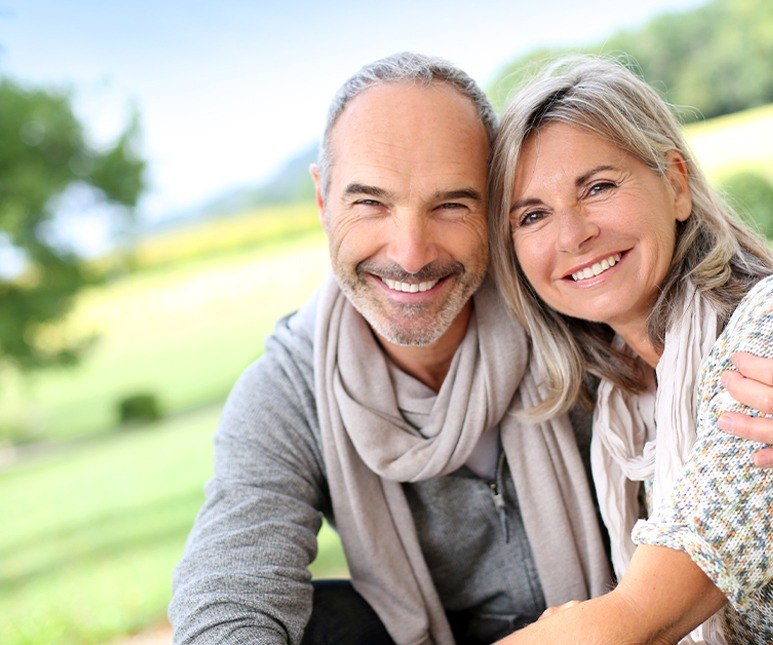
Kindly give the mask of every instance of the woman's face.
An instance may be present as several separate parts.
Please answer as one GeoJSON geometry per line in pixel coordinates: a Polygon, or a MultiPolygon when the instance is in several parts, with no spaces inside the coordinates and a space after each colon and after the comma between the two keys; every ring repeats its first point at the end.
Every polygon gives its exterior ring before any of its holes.
{"type": "Polygon", "coordinates": [[[659,175],[639,160],[611,143],[582,129],[554,121],[526,139],[518,164],[510,211],[510,222],[515,253],[525,275],[540,297],[551,307],[570,316],[609,324],[625,338],[630,330],[639,333],[656,298],[657,290],[665,276],[674,252],[676,223],[689,217],[691,206],[685,162],[677,152],[669,153],[666,176],[659,175]]]}

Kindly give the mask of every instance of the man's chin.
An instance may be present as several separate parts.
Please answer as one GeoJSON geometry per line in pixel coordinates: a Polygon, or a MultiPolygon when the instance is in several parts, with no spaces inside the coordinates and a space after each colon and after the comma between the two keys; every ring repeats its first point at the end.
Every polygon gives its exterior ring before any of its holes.
{"type": "Polygon", "coordinates": [[[418,319],[409,325],[384,324],[382,320],[373,320],[366,316],[367,321],[371,327],[380,338],[394,345],[405,347],[424,347],[432,344],[439,340],[451,325],[435,319],[429,320],[418,319]]]}

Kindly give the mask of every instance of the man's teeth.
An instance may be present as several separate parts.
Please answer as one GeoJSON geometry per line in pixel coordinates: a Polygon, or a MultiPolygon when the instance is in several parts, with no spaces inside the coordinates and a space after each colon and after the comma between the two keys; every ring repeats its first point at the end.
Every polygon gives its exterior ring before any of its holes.
{"type": "Polygon", "coordinates": [[[576,281],[591,278],[600,274],[613,266],[621,260],[621,253],[617,253],[601,261],[572,274],[573,281],[576,281]]]}
{"type": "Polygon", "coordinates": [[[396,281],[386,278],[382,278],[383,281],[390,289],[398,291],[410,293],[423,292],[433,288],[439,281],[439,279],[417,283],[409,283],[396,281]]]}

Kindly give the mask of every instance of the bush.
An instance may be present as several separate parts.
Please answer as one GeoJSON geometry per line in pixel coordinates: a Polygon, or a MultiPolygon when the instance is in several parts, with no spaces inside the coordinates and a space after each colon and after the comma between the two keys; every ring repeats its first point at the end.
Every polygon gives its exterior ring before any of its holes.
{"type": "Polygon", "coordinates": [[[727,176],[722,182],[722,189],[729,197],[734,206],[739,210],[742,215],[749,215],[763,234],[769,239],[773,239],[773,186],[763,175],[750,171],[740,171],[727,176]]]}
{"type": "Polygon", "coordinates": [[[35,431],[31,428],[29,423],[25,423],[20,420],[2,420],[0,423],[0,450],[4,444],[13,445],[18,445],[32,443],[38,439],[35,431]]]}
{"type": "Polygon", "coordinates": [[[123,424],[142,422],[151,422],[160,420],[163,417],[160,405],[156,396],[151,393],[138,393],[125,397],[120,400],[118,408],[119,422],[123,424]]]}

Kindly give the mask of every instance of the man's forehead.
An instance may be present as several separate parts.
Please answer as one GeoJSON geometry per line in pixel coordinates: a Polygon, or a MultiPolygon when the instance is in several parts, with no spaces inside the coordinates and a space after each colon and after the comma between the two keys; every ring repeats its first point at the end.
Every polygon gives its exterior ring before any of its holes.
{"type": "Polygon", "coordinates": [[[392,83],[370,88],[353,99],[342,114],[331,132],[330,145],[332,167],[348,174],[354,169],[360,169],[364,181],[370,175],[407,173],[418,176],[436,175],[445,182],[455,183],[454,176],[478,175],[485,172],[488,153],[488,139],[486,131],[471,100],[447,83],[436,83],[426,86],[404,83],[392,83]]]}
{"type": "Polygon", "coordinates": [[[481,137],[487,141],[488,135],[473,101],[448,82],[437,81],[427,84],[411,83],[402,81],[382,84],[367,89],[351,99],[339,116],[331,131],[331,140],[347,138],[353,134],[365,132],[377,132],[392,133],[429,130],[436,134],[447,128],[448,133],[463,136],[481,137]]]}

